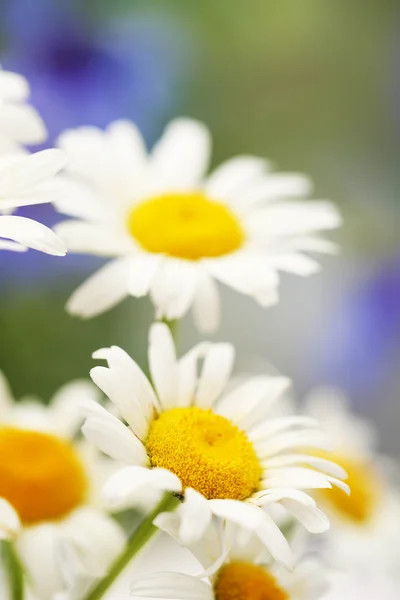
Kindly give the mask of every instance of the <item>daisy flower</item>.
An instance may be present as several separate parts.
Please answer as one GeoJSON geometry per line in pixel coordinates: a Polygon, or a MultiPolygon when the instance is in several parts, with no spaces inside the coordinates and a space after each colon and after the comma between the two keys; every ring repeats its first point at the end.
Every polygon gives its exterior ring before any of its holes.
{"type": "Polygon", "coordinates": [[[97,390],[90,382],[76,381],[61,388],[48,407],[29,397],[17,403],[13,399],[7,384],[2,376],[0,382],[0,537],[14,540],[15,550],[20,561],[27,573],[32,592],[41,600],[50,600],[57,591],[63,589],[65,566],[62,558],[62,548],[70,546],[79,557],[87,576],[94,578],[103,576],[112,562],[124,547],[125,537],[120,527],[106,512],[100,504],[99,490],[110,472],[108,462],[85,442],[75,442],[74,438],[81,423],[78,416],[77,404],[84,398],[97,398],[97,390]]]}
{"type": "Polygon", "coordinates": [[[291,571],[272,561],[257,537],[252,533],[237,527],[232,528],[229,533],[230,540],[228,549],[224,548],[218,527],[212,522],[204,537],[192,550],[205,569],[204,575],[208,576],[207,581],[198,576],[174,572],[161,572],[144,575],[135,580],[131,587],[131,596],[136,600],[155,598],[166,600],[187,600],[187,598],[195,598],[199,600],[253,600],[257,598],[269,600],[318,600],[326,590],[325,572],[319,563],[313,560],[303,560],[291,571]],[[218,560],[218,555],[223,556],[222,560],[218,560]]]}
{"type": "Polygon", "coordinates": [[[115,346],[97,351],[93,356],[107,360],[108,367],[97,366],[91,370],[92,379],[117,407],[126,424],[94,402],[88,403],[85,409],[87,417],[82,429],[85,436],[107,454],[127,465],[112,476],[105,487],[105,498],[111,507],[120,509],[134,504],[153,487],[184,496],[181,534],[183,543],[193,542],[202,536],[213,515],[252,529],[276,559],[287,565],[291,563],[290,547],[269,512],[279,503],[311,532],[325,531],[330,524],[304,489],[329,488],[333,485],[348,489],[341,479],[346,476],[342,469],[326,459],[314,458],[313,450],[327,447],[314,419],[296,416],[271,418],[271,410],[290,382],[284,377],[258,377],[223,395],[230,376],[234,358],[234,348],[229,344],[199,344],[177,361],[172,335],[164,323],[156,323],[150,328],[149,365],[154,388],[136,363],[121,349],[115,346]],[[197,360],[203,358],[202,371],[197,375],[197,360]],[[305,452],[299,456],[292,453],[303,448],[305,452]]]}
{"type": "Polygon", "coordinates": [[[264,307],[277,302],[278,269],[307,276],[317,270],[319,265],[304,252],[334,252],[334,244],[318,237],[321,231],[336,228],[340,222],[339,214],[330,202],[301,200],[310,190],[310,182],[303,175],[270,173],[267,161],[253,156],[240,156],[227,161],[208,176],[206,172],[210,157],[210,134],[206,127],[197,121],[181,118],[170,123],[150,154],[146,150],[142,137],[134,125],[125,121],[114,122],[104,131],[91,127],[67,131],[59,137],[59,146],[67,153],[69,179],[65,201],[57,202],[58,210],[74,218],[60,223],[57,229],[70,251],[104,256],[114,258],[78,288],[66,306],[71,313],[88,319],[109,309],[128,296],[140,297],[149,294],[157,310],[157,318],[178,319],[192,307],[196,324],[203,332],[215,329],[219,320],[219,295],[216,280],[253,298],[264,307]]]}
{"type": "Polygon", "coordinates": [[[30,91],[28,82],[24,77],[14,72],[6,71],[0,69],[0,154],[18,152],[22,152],[22,145],[38,144],[44,142],[47,136],[45,125],[37,112],[32,106],[27,103],[30,91]]]}
{"type": "Polygon", "coordinates": [[[19,251],[26,251],[28,247],[54,255],[63,256],[66,252],[65,246],[59,237],[51,230],[45,226],[31,219],[10,214],[19,207],[50,202],[54,201],[60,192],[59,184],[54,176],[65,166],[65,154],[57,149],[49,149],[29,155],[14,154],[9,156],[0,156],[0,249],[19,251]]]}
{"type": "Polygon", "coordinates": [[[398,573],[400,568],[399,554],[400,542],[400,491],[390,483],[390,473],[392,466],[389,459],[379,456],[377,449],[377,436],[372,423],[361,417],[352,413],[347,399],[337,390],[322,388],[310,394],[306,404],[307,414],[317,418],[334,448],[333,452],[322,454],[343,467],[348,475],[347,482],[351,490],[351,496],[346,496],[339,488],[318,493],[318,499],[329,515],[332,526],[326,541],[329,558],[335,566],[351,570],[356,568],[369,573],[372,564],[384,571],[398,573]]]}

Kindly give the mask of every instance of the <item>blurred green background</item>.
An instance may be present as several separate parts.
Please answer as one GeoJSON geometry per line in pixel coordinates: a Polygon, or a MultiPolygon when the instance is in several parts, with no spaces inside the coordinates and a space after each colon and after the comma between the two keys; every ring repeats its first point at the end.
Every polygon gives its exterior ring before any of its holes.
{"type": "MultiPolygon", "coordinates": [[[[400,331],[400,167],[400,4],[393,1],[325,1],[213,0],[128,1],[12,0],[0,4],[1,63],[30,77],[33,101],[49,124],[50,142],[66,127],[88,123],[103,126],[115,118],[128,117],[138,122],[151,145],[171,117],[184,114],[207,122],[214,137],[213,165],[237,153],[257,154],[271,158],[280,170],[307,172],[315,181],[315,198],[332,198],[342,209],[345,225],[334,237],[342,247],[341,257],[325,260],[323,272],[309,280],[283,278],[281,305],[265,312],[246,299],[224,290],[224,319],[218,337],[234,341],[240,349],[240,365],[246,369],[261,369],[266,359],[293,378],[295,391],[300,395],[316,384],[327,383],[345,388],[358,408],[376,419],[385,433],[385,448],[400,455],[398,436],[400,331]]],[[[147,330],[153,314],[146,301],[129,300],[110,313],[84,324],[66,315],[62,308],[69,293],[97,264],[81,256],[58,260],[30,252],[28,257],[2,255],[0,263],[0,368],[6,373],[17,396],[32,392],[48,399],[58,386],[72,378],[85,376],[92,365],[91,351],[108,344],[121,344],[144,365],[147,330]]],[[[189,318],[181,325],[180,346],[187,347],[196,337],[189,318]]],[[[51,224],[56,218],[47,207],[38,215],[51,224]]]]}

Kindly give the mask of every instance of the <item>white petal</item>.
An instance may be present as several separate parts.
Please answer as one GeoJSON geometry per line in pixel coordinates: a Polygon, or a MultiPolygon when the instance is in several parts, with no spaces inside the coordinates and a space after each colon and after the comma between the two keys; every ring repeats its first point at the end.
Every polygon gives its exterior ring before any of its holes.
{"type": "Polygon", "coordinates": [[[103,452],[118,461],[144,466],[149,462],[145,448],[138,438],[124,425],[117,419],[110,415],[108,419],[103,418],[89,417],[82,427],[82,433],[103,452]]]}
{"type": "Polygon", "coordinates": [[[133,583],[130,588],[130,596],[136,600],[147,599],[176,600],[214,600],[214,595],[211,586],[197,578],[189,575],[178,573],[154,573],[145,576],[133,583]]]}
{"type": "Polygon", "coordinates": [[[0,216],[0,237],[8,238],[15,241],[24,246],[54,255],[63,257],[66,253],[66,247],[59,237],[50,229],[43,225],[33,220],[24,217],[16,216],[0,216]]]}
{"type": "Polygon", "coordinates": [[[10,102],[22,102],[28,99],[29,93],[29,85],[27,79],[23,76],[17,73],[10,71],[0,69],[0,97],[3,101],[10,102]]]}
{"type": "Polygon", "coordinates": [[[243,210],[254,210],[255,207],[264,203],[287,198],[303,197],[310,194],[312,190],[312,183],[309,178],[302,174],[294,173],[272,173],[261,178],[253,184],[234,196],[233,200],[236,208],[243,210]]]}
{"type": "Polygon", "coordinates": [[[15,242],[8,241],[0,239],[0,250],[14,251],[17,252],[25,252],[29,249],[25,246],[23,246],[15,242]]]}
{"type": "Polygon", "coordinates": [[[266,237],[276,238],[276,237],[310,233],[316,231],[334,229],[338,227],[341,223],[341,218],[337,208],[331,202],[314,200],[305,202],[294,202],[286,201],[271,205],[266,208],[255,211],[249,217],[254,226],[262,228],[266,237]]]}
{"type": "Polygon", "coordinates": [[[197,269],[188,263],[181,261],[168,259],[161,265],[159,270],[153,279],[150,292],[151,298],[157,309],[158,317],[173,320],[181,318],[189,309],[193,301],[195,294],[197,282],[197,269]]]}
{"type": "Polygon", "coordinates": [[[195,404],[200,408],[210,408],[226,386],[231,375],[235,356],[235,352],[234,348],[231,344],[223,343],[210,345],[205,355],[203,367],[199,380],[195,400],[195,404]]]}
{"type": "Polygon", "coordinates": [[[208,500],[201,494],[191,488],[186,488],[185,493],[185,499],[180,511],[181,521],[179,536],[181,542],[185,545],[190,545],[196,543],[201,539],[210,523],[212,515],[208,500]]]}
{"type": "Polygon", "coordinates": [[[132,248],[130,240],[117,228],[101,223],[89,223],[84,221],[74,220],[66,220],[55,226],[55,231],[62,239],[70,252],[87,253],[102,256],[119,256],[125,252],[129,252],[132,248]]]}
{"type": "Polygon", "coordinates": [[[253,442],[256,448],[257,453],[261,459],[270,457],[278,454],[284,451],[289,451],[314,448],[324,450],[329,450],[329,443],[326,437],[320,430],[310,429],[305,429],[298,431],[283,432],[274,436],[270,439],[264,440],[263,436],[258,439],[258,433],[254,435],[253,431],[248,432],[249,437],[253,442]]]}
{"type": "Polygon", "coordinates": [[[261,484],[266,487],[290,487],[300,489],[308,489],[331,488],[333,484],[344,490],[348,490],[348,486],[339,480],[305,467],[288,467],[277,469],[270,469],[267,473],[265,480],[261,484]]]}
{"type": "Polygon", "coordinates": [[[143,253],[132,258],[130,265],[130,272],[128,284],[128,293],[135,297],[143,297],[149,293],[154,277],[161,263],[161,256],[143,253]]]}
{"type": "Polygon", "coordinates": [[[241,526],[251,529],[260,539],[273,557],[278,561],[290,569],[293,567],[293,556],[289,544],[276,524],[268,514],[262,509],[247,503],[235,500],[210,500],[211,510],[217,516],[234,522],[241,526]]]}
{"type": "Polygon", "coordinates": [[[66,165],[66,156],[62,151],[55,149],[48,149],[26,156],[16,158],[13,162],[4,164],[0,159],[0,197],[11,195],[16,195],[52,177],[60,171],[66,165]]]}
{"type": "MultiPolygon", "coordinates": [[[[14,400],[10,385],[3,372],[0,370],[0,424],[6,415],[6,414],[12,407],[14,403],[14,400]]],[[[0,75],[1,77],[1,70],[0,75]]]]}
{"type": "Polygon", "coordinates": [[[340,479],[346,479],[347,475],[345,470],[339,465],[332,461],[316,456],[304,454],[287,454],[275,457],[265,460],[265,468],[275,468],[298,465],[305,465],[310,466],[319,471],[340,479]]]}
{"type": "Polygon", "coordinates": [[[135,467],[127,467],[122,469],[110,477],[104,488],[104,499],[108,506],[113,509],[120,509],[135,506],[143,493],[148,488],[152,491],[156,490],[180,493],[182,488],[179,478],[168,470],[164,469],[148,469],[141,467],[133,466],[135,467]]]}
{"type": "Polygon", "coordinates": [[[125,544],[125,536],[121,527],[110,517],[101,511],[93,508],[85,507],[73,512],[67,519],[64,524],[65,533],[78,550],[85,570],[93,577],[100,577],[105,575],[111,564],[118,556],[123,549],[125,544]]]}
{"type": "Polygon", "coordinates": [[[181,118],[173,121],[168,125],[163,135],[152,151],[151,158],[151,174],[154,181],[150,184],[153,193],[158,192],[185,190],[198,187],[207,169],[210,155],[210,135],[208,129],[201,123],[194,120],[181,118]]]}
{"type": "Polygon", "coordinates": [[[122,198],[126,198],[126,203],[127,209],[132,204],[132,200],[143,194],[145,181],[144,180],[146,174],[148,163],[148,157],[146,147],[142,136],[135,124],[126,120],[120,120],[112,123],[107,128],[110,151],[116,174],[115,187],[116,193],[122,198]]]}
{"type": "Polygon", "coordinates": [[[17,513],[7,500],[0,498],[0,540],[6,540],[11,539],[17,536],[21,527],[20,520],[17,513]]]}
{"type": "Polygon", "coordinates": [[[78,287],[68,300],[66,307],[70,314],[84,318],[90,318],[98,315],[114,307],[128,295],[128,285],[129,261],[124,257],[111,261],[105,265],[78,287]]]}
{"type": "Polygon", "coordinates": [[[233,194],[237,193],[256,179],[267,170],[268,164],[266,160],[253,156],[238,156],[223,163],[209,176],[205,184],[205,191],[213,198],[222,200],[231,198],[233,194]]]}
{"type": "Polygon", "coordinates": [[[109,398],[118,409],[120,413],[128,423],[132,431],[143,441],[147,436],[150,424],[155,414],[155,404],[148,405],[145,401],[151,398],[140,395],[141,383],[138,379],[135,367],[131,358],[121,349],[117,347],[112,347],[113,361],[109,369],[105,367],[96,367],[90,370],[90,374],[93,380],[98,386],[109,398]]]}
{"type": "Polygon", "coordinates": [[[290,380],[284,377],[259,376],[251,379],[235,389],[220,401],[216,410],[217,413],[230,419],[234,422],[242,429],[248,429],[254,424],[261,421],[266,416],[273,406],[290,384],[290,380]]]}
{"type": "MultiPolygon", "coordinates": [[[[128,354],[119,347],[113,346],[114,347],[101,349],[93,353],[93,358],[107,360],[110,368],[117,370],[122,374],[127,388],[131,388],[127,392],[131,399],[135,399],[140,403],[142,411],[147,421],[154,417],[154,410],[159,408],[158,401],[152,386],[140,367],[128,354]]],[[[124,408],[123,413],[132,428],[136,420],[135,412],[132,413],[132,420],[128,412],[124,408]]],[[[128,397],[126,407],[128,409],[129,398],[128,397]]],[[[118,400],[116,397],[116,403],[118,406],[118,400]]]]}
{"type": "Polygon", "coordinates": [[[261,306],[266,307],[276,304],[278,300],[277,287],[279,282],[276,271],[271,259],[260,255],[241,252],[213,260],[203,261],[203,267],[214,277],[224,284],[239,292],[254,298],[261,306]]]}
{"type": "Polygon", "coordinates": [[[90,381],[82,380],[75,380],[61,387],[52,398],[49,409],[51,415],[53,431],[64,437],[71,438],[75,435],[82,421],[83,417],[79,410],[79,408],[85,400],[95,402],[99,400],[100,396],[100,392],[90,381]]]}
{"type": "Polygon", "coordinates": [[[27,575],[32,584],[32,586],[39,598],[50,599],[58,591],[63,587],[62,575],[56,562],[57,558],[56,548],[58,537],[61,533],[58,524],[43,523],[37,526],[25,528],[21,536],[17,539],[16,544],[17,550],[23,564],[27,571],[27,575]]]}
{"type": "Polygon", "coordinates": [[[195,392],[198,380],[197,366],[200,358],[204,357],[210,346],[206,341],[195,346],[178,360],[178,383],[177,406],[190,406],[193,402],[195,396],[195,392]]]}
{"type": "Polygon", "coordinates": [[[218,287],[212,278],[207,273],[203,272],[198,276],[198,282],[193,304],[193,315],[195,324],[197,328],[201,333],[206,334],[215,332],[220,322],[220,312],[221,314],[220,297],[218,287]]]}
{"type": "Polygon", "coordinates": [[[305,506],[291,499],[283,499],[281,502],[282,506],[290,512],[310,533],[317,534],[326,532],[331,527],[328,518],[317,508],[305,506]]]}
{"type": "Polygon", "coordinates": [[[174,341],[167,325],[163,323],[154,323],[150,329],[149,342],[149,364],[152,380],[156,389],[162,406],[164,411],[177,405],[178,377],[177,362],[174,341]]]}
{"type": "Polygon", "coordinates": [[[293,274],[305,277],[315,274],[320,270],[320,265],[313,259],[299,253],[293,253],[291,254],[279,254],[269,257],[268,261],[271,266],[276,269],[293,274]]]}
{"type": "Polygon", "coordinates": [[[38,144],[44,142],[47,136],[47,132],[44,122],[37,112],[32,106],[25,104],[8,104],[2,103],[0,113],[0,128],[2,136],[20,144],[38,144]]]}

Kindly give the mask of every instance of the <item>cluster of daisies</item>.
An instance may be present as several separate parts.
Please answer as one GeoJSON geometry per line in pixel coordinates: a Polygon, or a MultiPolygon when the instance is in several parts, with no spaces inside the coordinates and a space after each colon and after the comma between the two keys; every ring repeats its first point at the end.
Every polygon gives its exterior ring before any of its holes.
{"type": "Polygon", "coordinates": [[[34,397],[15,400],[3,375],[0,382],[0,597],[9,600],[93,600],[104,599],[227,600],[312,600],[325,599],[333,568],[343,573],[350,566],[364,579],[371,576],[371,558],[395,577],[400,543],[400,499],[388,476],[387,462],[377,458],[371,426],[351,415],[345,399],[332,390],[317,390],[298,412],[288,396],[290,381],[282,376],[261,375],[247,379],[232,378],[235,351],[230,343],[201,342],[179,356],[173,334],[177,321],[191,310],[199,332],[215,332],[220,320],[219,284],[227,285],[268,308],[279,300],[279,272],[284,271],[305,276],[318,271],[315,253],[335,253],[335,245],[320,235],[340,225],[338,210],[326,200],[307,200],[312,185],[304,175],[274,173],[267,161],[250,155],[235,157],[208,174],[211,141],[207,127],[189,118],[172,121],[150,153],[134,123],[115,121],[104,131],[90,126],[62,133],[55,149],[29,153],[25,146],[45,141],[45,124],[28,102],[29,89],[24,77],[0,70],[0,249],[11,251],[34,249],[62,257],[67,251],[105,256],[109,260],[74,292],[66,304],[70,314],[87,319],[110,309],[128,296],[148,296],[154,305],[155,321],[149,329],[148,364],[144,371],[123,349],[114,346],[97,350],[92,357],[103,363],[91,369],[91,381],[73,381],[59,390],[47,407],[34,397]],[[67,216],[53,231],[32,220],[13,214],[21,206],[51,202],[58,212],[67,216]],[[134,569],[151,540],[149,566],[134,569]],[[165,544],[164,558],[156,561],[158,543],[165,544]]]}

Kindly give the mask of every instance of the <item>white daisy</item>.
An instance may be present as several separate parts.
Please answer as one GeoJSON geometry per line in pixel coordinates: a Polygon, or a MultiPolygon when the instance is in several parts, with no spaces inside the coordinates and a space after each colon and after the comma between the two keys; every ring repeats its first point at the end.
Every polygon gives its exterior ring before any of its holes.
{"type": "Polygon", "coordinates": [[[41,600],[50,600],[54,593],[64,587],[64,563],[62,549],[70,546],[79,557],[87,576],[94,578],[103,576],[116,556],[121,552],[125,542],[125,536],[118,524],[109,516],[101,505],[98,492],[110,472],[109,462],[85,442],[74,442],[74,437],[81,423],[76,406],[85,398],[97,399],[97,390],[91,383],[83,381],[72,382],[59,390],[48,407],[33,399],[28,399],[15,403],[3,376],[0,382],[0,537],[13,539],[18,556],[27,572],[32,591],[41,600]]]}
{"type": "Polygon", "coordinates": [[[347,482],[351,490],[351,496],[344,495],[339,489],[319,492],[318,499],[330,516],[332,527],[326,540],[330,560],[335,566],[350,570],[358,569],[366,573],[370,572],[372,567],[388,572],[398,574],[400,567],[400,490],[390,483],[389,471],[390,461],[379,456],[377,449],[377,437],[372,423],[361,417],[352,413],[347,399],[338,391],[326,388],[314,391],[309,397],[306,406],[307,414],[317,418],[332,444],[334,451],[323,455],[333,460],[344,468],[348,474],[347,482]]]}
{"type": "Polygon", "coordinates": [[[227,539],[222,541],[217,525],[211,523],[204,537],[192,550],[205,569],[203,578],[176,572],[160,572],[138,577],[131,586],[131,596],[136,600],[155,598],[166,600],[185,600],[189,599],[208,600],[318,600],[327,589],[325,573],[320,564],[313,560],[301,560],[293,571],[288,571],[281,565],[270,560],[258,538],[254,534],[235,526],[229,533],[228,548],[224,548],[227,539]]]}
{"type": "Polygon", "coordinates": [[[55,201],[60,193],[60,184],[54,176],[64,167],[66,159],[62,151],[55,149],[49,149],[29,155],[22,155],[0,156],[0,249],[23,251],[30,247],[51,254],[60,256],[65,255],[66,251],[65,245],[55,233],[45,226],[33,220],[23,217],[9,214],[19,207],[55,201]]]}
{"type": "Polygon", "coordinates": [[[22,145],[39,144],[46,140],[47,134],[45,126],[41,118],[35,109],[27,103],[30,91],[28,82],[24,77],[16,73],[5,71],[0,69],[0,154],[18,152],[22,151],[22,145]]]}
{"type": "Polygon", "coordinates": [[[200,538],[213,515],[236,522],[255,531],[274,557],[286,564],[291,563],[291,553],[286,540],[269,513],[278,502],[312,532],[325,531],[330,524],[304,489],[328,488],[335,484],[347,491],[347,487],[341,480],[346,473],[330,461],[314,458],[313,450],[327,447],[314,419],[295,416],[272,419],[269,413],[290,381],[281,377],[257,377],[221,397],[230,377],[235,349],[229,344],[199,344],[177,361],[173,340],[167,325],[157,322],[150,330],[149,363],[154,389],[140,368],[122,349],[115,347],[99,350],[93,356],[107,360],[108,367],[95,367],[91,372],[92,379],[118,408],[127,425],[92,401],[86,407],[87,418],[82,432],[102,450],[115,459],[128,465],[111,477],[105,488],[106,499],[113,508],[123,508],[133,504],[151,487],[184,495],[182,527],[182,539],[186,544],[200,538]],[[203,358],[202,372],[197,375],[197,360],[203,358]],[[300,457],[292,452],[305,448],[300,457]],[[308,467],[299,466],[305,461],[308,467]]]}
{"type": "Polygon", "coordinates": [[[70,178],[65,200],[57,204],[59,211],[75,218],[58,225],[57,230],[70,251],[113,257],[112,261],[87,280],[70,298],[67,307],[71,313],[88,319],[109,309],[129,295],[139,297],[149,294],[157,310],[157,317],[171,320],[182,317],[191,307],[198,327],[205,331],[212,331],[219,322],[219,294],[215,281],[221,282],[267,306],[277,302],[278,269],[307,276],[317,270],[319,265],[304,252],[333,252],[336,246],[318,236],[321,231],[336,228],[340,222],[339,214],[331,203],[324,201],[300,201],[310,190],[310,181],[302,175],[270,173],[267,161],[253,156],[240,156],[227,161],[206,177],[210,154],[210,133],[203,124],[189,119],[177,119],[171,123],[149,155],[146,150],[142,137],[132,122],[116,121],[104,131],[91,127],[68,131],[60,136],[59,145],[67,154],[70,178]]]}

